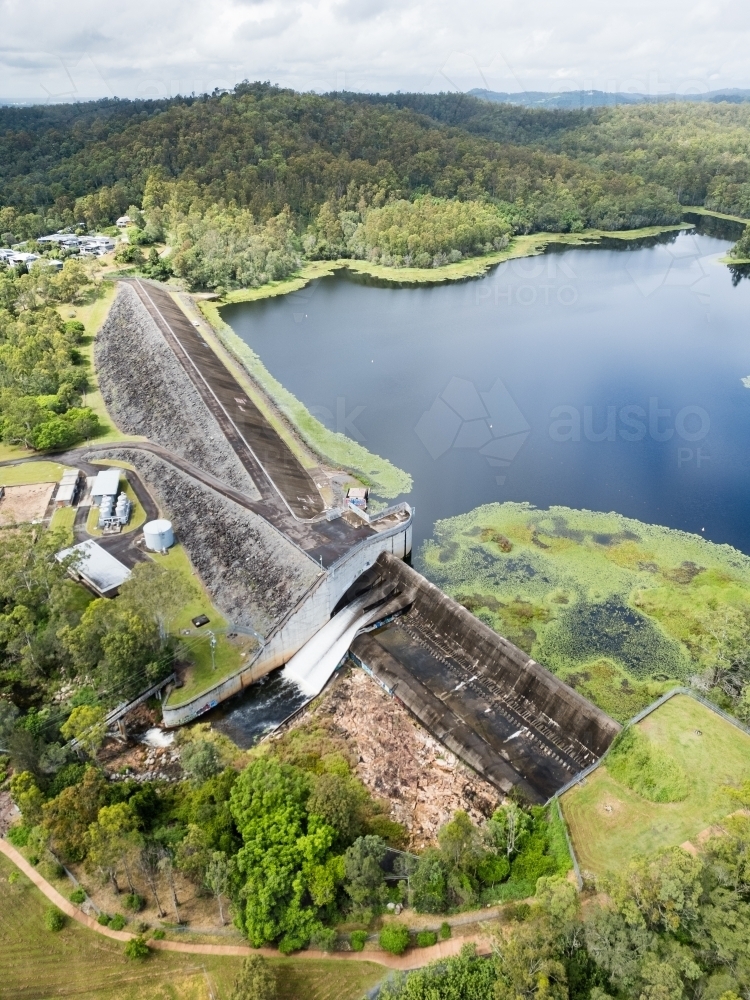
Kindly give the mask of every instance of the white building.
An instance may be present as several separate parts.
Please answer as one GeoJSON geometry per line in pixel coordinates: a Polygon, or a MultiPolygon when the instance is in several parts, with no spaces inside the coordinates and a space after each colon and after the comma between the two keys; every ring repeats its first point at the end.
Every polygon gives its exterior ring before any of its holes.
{"type": "Polygon", "coordinates": [[[101,597],[114,597],[123,583],[131,577],[131,570],[94,541],[90,539],[57,553],[56,558],[60,563],[71,556],[75,557],[69,568],[70,575],[87,586],[101,597]]]}
{"type": "Polygon", "coordinates": [[[119,483],[121,474],[121,470],[116,468],[112,468],[101,471],[97,474],[91,492],[93,506],[101,506],[104,498],[111,498],[113,506],[119,490],[119,483]]]}

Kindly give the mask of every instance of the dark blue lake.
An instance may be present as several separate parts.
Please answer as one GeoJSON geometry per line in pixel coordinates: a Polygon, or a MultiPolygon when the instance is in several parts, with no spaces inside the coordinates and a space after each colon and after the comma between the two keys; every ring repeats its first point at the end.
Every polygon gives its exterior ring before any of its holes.
{"type": "Polygon", "coordinates": [[[425,287],[388,287],[341,272],[288,296],[224,308],[223,316],[262,359],[269,370],[329,427],[347,434],[413,475],[414,489],[408,499],[416,507],[415,546],[431,534],[435,520],[462,513],[484,503],[509,500],[616,512],[645,521],[695,532],[750,552],[750,391],[741,380],[750,375],[750,283],[716,262],[731,243],[705,235],[687,233],[658,239],[653,245],[614,243],[609,248],[573,248],[501,264],[483,279],[425,287]]]}

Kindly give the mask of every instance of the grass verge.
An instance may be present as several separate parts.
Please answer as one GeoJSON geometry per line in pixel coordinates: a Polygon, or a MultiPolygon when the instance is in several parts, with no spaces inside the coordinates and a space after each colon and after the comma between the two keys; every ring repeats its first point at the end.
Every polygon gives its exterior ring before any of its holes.
{"type": "MultiPolygon", "coordinates": [[[[43,918],[49,903],[23,875],[11,884],[8,879],[15,867],[0,855],[0,893],[5,903],[0,909],[0,951],[3,976],[0,996],[27,997],[77,996],[83,1000],[212,1000],[227,1000],[243,959],[153,951],[143,963],[126,959],[123,945],[98,935],[69,919],[60,933],[46,931],[43,918]]],[[[277,974],[279,1000],[295,1000],[302,995],[308,1000],[357,1000],[386,974],[383,969],[369,962],[338,962],[334,960],[299,960],[291,959],[270,960],[277,974]]]]}
{"type": "Polygon", "coordinates": [[[56,509],[53,513],[50,523],[50,529],[57,530],[62,530],[66,532],[66,545],[72,545],[74,540],[73,528],[77,512],[77,508],[71,506],[56,509]]]}
{"type": "Polygon", "coordinates": [[[605,762],[580,785],[575,786],[562,797],[561,805],[581,868],[597,874],[619,870],[637,855],[649,855],[663,848],[696,841],[700,834],[735,809],[726,788],[739,785],[750,771],[750,737],[689,696],[677,695],[638,724],[637,729],[659,751],[677,763],[686,777],[687,793],[680,801],[664,802],[651,801],[613,776],[605,762]]]}
{"type": "Polygon", "coordinates": [[[254,640],[236,641],[229,640],[224,633],[217,635],[213,663],[211,652],[211,638],[207,630],[225,630],[229,623],[214,606],[194,571],[182,546],[174,545],[165,556],[158,555],[154,557],[159,564],[181,575],[189,585],[192,596],[169,625],[171,632],[181,638],[184,648],[184,654],[191,664],[184,679],[184,686],[171,692],[167,704],[172,707],[182,704],[205,691],[241,667],[245,648],[254,648],[254,640]],[[205,613],[210,619],[210,623],[198,632],[192,624],[191,619],[205,613]],[[182,635],[184,630],[189,630],[191,634],[187,636],[182,635]]]}
{"type": "Polygon", "coordinates": [[[97,297],[92,297],[83,304],[76,306],[65,304],[58,308],[64,319],[76,319],[83,323],[86,331],[80,350],[89,367],[90,390],[83,397],[83,405],[91,408],[99,417],[103,432],[96,437],[97,444],[125,440],[146,440],[141,436],[123,433],[115,426],[96,383],[94,359],[94,344],[96,336],[106,317],[117,293],[117,285],[113,282],[101,282],[96,287],[97,297]]]}
{"type": "Polygon", "coordinates": [[[30,461],[22,464],[0,468],[0,486],[11,486],[50,482],[59,482],[64,470],[61,464],[49,461],[30,461]]]}

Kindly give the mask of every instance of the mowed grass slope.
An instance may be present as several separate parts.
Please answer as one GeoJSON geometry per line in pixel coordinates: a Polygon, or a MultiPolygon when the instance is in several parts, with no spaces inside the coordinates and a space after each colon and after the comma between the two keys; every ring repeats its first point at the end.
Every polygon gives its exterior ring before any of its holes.
{"type": "Polygon", "coordinates": [[[584,783],[576,786],[562,797],[561,803],[581,869],[598,874],[618,870],[636,855],[648,855],[663,848],[695,841],[699,834],[738,808],[727,790],[750,778],[750,737],[690,696],[677,695],[637,725],[641,732],[682,767],[687,777],[688,794],[682,801],[663,803],[651,802],[612,777],[604,763],[584,783]]]}
{"type": "MultiPolygon", "coordinates": [[[[0,1000],[46,1000],[53,997],[75,997],[84,1000],[212,1000],[228,1000],[242,958],[238,958],[153,952],[145,962],[134,962],[125,958],[122,944],[98,935],[69,919],[61,932],[53,934],[44,928],[44,914],[49,903],[23,875],[12,885],[7,878],[17,869],[0,854],[0,1000]]],[[[277,973],[280,1000],[359,1000],[363,993],[386,975],[388,971],[372,963],[284,959],[271,960],[277,973]]]]}

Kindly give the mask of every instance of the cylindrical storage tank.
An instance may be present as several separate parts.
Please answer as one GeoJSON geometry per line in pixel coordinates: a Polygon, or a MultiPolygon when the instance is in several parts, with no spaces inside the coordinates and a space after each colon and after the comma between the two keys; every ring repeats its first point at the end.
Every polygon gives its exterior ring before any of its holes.
{"type": "Polygon", "coordinates": [[[170,547],[174,544],[174,535],[172,525],[170,521],[165,519],[158,519],[146,523],[143,528],[144,537],[147,548],[154,551],[161,551],[170,547]]]}

